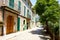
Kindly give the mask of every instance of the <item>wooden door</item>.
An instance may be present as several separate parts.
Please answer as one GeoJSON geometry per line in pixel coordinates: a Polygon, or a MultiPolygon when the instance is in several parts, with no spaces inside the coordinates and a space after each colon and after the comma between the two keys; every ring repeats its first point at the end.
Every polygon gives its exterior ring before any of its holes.
{"type": "Polygon", "coordinates": [[[8,16],[7,19],[7,26],[6,33],[9,34],[13,32],[14,22],[14,18],[12,16],[8,16]]]}

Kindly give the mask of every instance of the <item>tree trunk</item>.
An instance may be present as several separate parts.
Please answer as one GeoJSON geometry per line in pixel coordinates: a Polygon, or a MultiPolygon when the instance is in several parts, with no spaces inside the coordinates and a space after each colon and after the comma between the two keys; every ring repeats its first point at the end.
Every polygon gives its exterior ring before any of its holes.
{"type": "Polygon", "coordinates": [[[47,20],[46,22],[46,27],[47,33],[49,33],[48,22],[47,20]]]}
{"type": "Polygon", "coordinates": [[[50,35],[51,39],[51,40],[55,40],[55,36],[50,29],[48,23],[48,21],[46,21],[46,30],[49,35],[50,35]]]}

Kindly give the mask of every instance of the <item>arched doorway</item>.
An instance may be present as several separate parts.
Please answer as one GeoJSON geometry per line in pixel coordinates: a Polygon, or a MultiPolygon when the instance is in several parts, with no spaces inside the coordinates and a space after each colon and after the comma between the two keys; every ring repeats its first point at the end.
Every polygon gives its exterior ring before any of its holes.
{"type": "Polygon", "coordinates": [[[27,29],[30,29],[30,20],[27,20],[27,29]]]}
{"type": "Polygon", "coordinates": [[[6,24],[7,22],[6,34],[9,34],[13,32],[14,22],[14,17],[12,16],[8,16],[7,19],[6,24]]]}

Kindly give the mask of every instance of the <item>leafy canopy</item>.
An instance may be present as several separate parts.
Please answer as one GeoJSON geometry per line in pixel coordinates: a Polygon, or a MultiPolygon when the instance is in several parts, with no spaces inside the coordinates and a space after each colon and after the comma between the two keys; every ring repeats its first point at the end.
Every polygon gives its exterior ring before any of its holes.
{"type": "Polygon", "coordinates": [[[59,29],[59,24],[60,12],[60,7],[58,3],[58,1],[54,0],[37,0],[37,1],[33,9],[35,9],[36,13],[40,16],[40,21],[43,25],[49,25],[47,26],[51,27],[51,31],[55,30],[54,31],[54,33],[59,31],[56,29],[59,29]],[[47,24],[46,23],[47,20],[47,24]]]}
{"type": "Polygon", "coordinates": [[[34,8],[36,11],[36,12],[40,17],[40,23],[41,21],[44,25],[45,21],[50,21],[54,23],[54,22],[58,21],[59,17],[60,13],[59,15],[60,11],[59,13],[60,10],[58,2],[55,0],[51,1],[53,0],[37,0],[36,4],[34,8]]]}

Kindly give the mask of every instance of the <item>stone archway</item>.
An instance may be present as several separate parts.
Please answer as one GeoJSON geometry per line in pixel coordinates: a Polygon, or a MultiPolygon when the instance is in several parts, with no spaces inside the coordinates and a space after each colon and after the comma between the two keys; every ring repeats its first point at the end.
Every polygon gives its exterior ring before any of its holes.
{"type": "Polygon", "coordinates": [[[6,30],[6,34],[8,34],[13,33],[14,23],[14,17],[9,15],[7,18],[6,24],[7,22],[6,30]]]}

